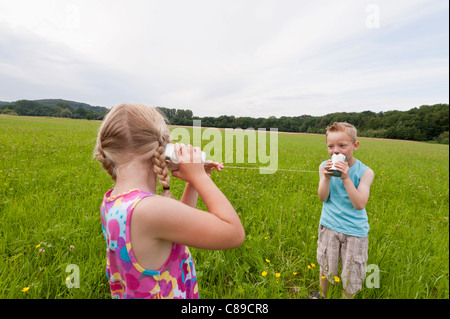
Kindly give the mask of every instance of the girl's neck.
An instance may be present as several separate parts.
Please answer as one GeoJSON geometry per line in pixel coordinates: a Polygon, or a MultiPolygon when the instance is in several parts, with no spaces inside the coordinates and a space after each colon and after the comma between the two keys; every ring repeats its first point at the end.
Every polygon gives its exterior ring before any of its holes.
{"type": "Polygon", "coordinates": [[[115,186],[111,195],[113,196],[121,194],[126,192],[132,189],[141,189],[149,192],[155,194],[156,192],[156,174],[154,173],[152,164],[146,165],[142,163],[131,162],[120,166],[117,169],[117,175],[116,182],[115,186]]]}

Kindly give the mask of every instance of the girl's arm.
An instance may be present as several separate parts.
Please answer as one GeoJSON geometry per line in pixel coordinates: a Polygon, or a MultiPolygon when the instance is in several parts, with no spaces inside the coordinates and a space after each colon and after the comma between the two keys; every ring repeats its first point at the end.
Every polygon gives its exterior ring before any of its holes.
{"type": "Polygon", "coordinates": [[[186,183],[186,186],[181,199],[180,198],[180,202],[192,207],[197,207],[198,196],[198,192],[195,189],[190,183],[186,183]]]}
{"type": "Polygon", "coordinates": [[[231,204],[206,173],[202,163],[199,149],[195,151],[192,147],[181,147],[176,145],[177,156],[179,161],[179,170],[172,172],[173,176],[183,179],[193,186],[207,206],[208,212],[203,211],[184,204],[176,200],[159,196],[148,197],[142,200],[136,207],[133,214],[134,220],[150,234],[153,239],[170,241],[201,249],[231,249],[237,247],[244,241],[245,235],[244,230],[239,218],[231,204]],[[194,159],[189,161],[189,156],[194,159]]]}
{"type": "MultiPolygon", "coordinates": [[[[184,192],[180,201],[183,203],[192,207],[197,207],[198,195],[198,193],[191,183],[187,182],[186,185],[184,192]]],[[[206,174],[210,177],[213,170],[216,169],[220,171],[224,168],[223,163],[219,164],[218,162],[208,161],[207,161],[205,166],[205,170],[206,174]]]]}

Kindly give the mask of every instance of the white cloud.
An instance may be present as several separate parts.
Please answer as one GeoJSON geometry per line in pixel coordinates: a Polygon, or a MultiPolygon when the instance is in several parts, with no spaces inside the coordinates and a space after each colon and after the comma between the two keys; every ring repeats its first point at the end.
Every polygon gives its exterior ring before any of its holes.
{"type": "Polygon", "coordinates": [[[308,114],[315,115],[338,111],[386,110],[398,107],[407,109],[424,104],[448,102],[448,30],[439,27],[448,24],[448,2],[435,0],[381,1],[356,0],[336,1],[215,1],[211,0],[173,1],[61,1],[0,1],[0,83],[8,83],[9,89],[0,91],[0,100],[12,100],[24,98],[59,98],[75,99],[95,105],[111,106],[124,101],[138,101],[154,105],[190,109],[200,116],[228,114],[259,117],[308,114]],[[368,28],[368,16],[377,13],[379,28],[368,28]]]}

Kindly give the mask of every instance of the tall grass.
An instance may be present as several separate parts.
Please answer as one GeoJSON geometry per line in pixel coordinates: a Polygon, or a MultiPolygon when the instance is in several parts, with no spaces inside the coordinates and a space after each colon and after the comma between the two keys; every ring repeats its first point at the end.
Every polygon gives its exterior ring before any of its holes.
{"type": "MultiPolygon", "coordinates": [[[[0,116],[0,298],[111,298],[105,274],[105,244],[101,230],[99,207],[104,193],[113,186],[112,180],[91,157],[100,122],[78,120],[0,116]],[[67,265],[78,265],[80,272],[80,288],[68,288],[65,283],[71,273],[66,271],[67,265]]],[[[299,171],[280,171],[264,176],[257,170],[230,168],[234,166],[261,166],[257,164],[224,163],[228,167],[222,172],[213,174],[214,181],[226,195],[239,213],[246,232],[246,240],[238,249],[224,251],[191,250],[195,259],[201,298],[305,298],[311,291],[318,290],[319,271],[316,259],[317,231],[322,205],[317,195],[318,172],[319,163],[327,158],[324,136],[278,134],[278,168],[299,171]]],[[[360,138],[361,146],[353,155],[374,170],[375,176],[367,209],[370,227],[368,264],[376,265],[380,272],[379,288],[369,288],[365,285],[355,298],[449,298],[449,234],[448,230],[449,150],[447,145],[360,138]]],[[[185,182],[173,178],[171,185],[175,197],[180,198],[185,182]]],[[[342,294],[341,284],[335,284],[330,298],[340,298],[342,294]]],[[[204,203],[199,199],[199,208],[206,209],[204,203]]]]}

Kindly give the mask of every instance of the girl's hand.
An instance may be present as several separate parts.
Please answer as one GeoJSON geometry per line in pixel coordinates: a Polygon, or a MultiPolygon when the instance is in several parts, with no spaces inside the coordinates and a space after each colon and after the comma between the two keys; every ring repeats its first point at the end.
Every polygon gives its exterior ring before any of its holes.
{"type": "Polygon", "coordinates": [[[205,163],[204,167],[206,174],[210,177],[213,170],[215,169],[220,172],[224,167],[223,163],[214,162],[214,161],[207,160],[205,163]]]}
{"type": "Polygon", "coordinates": [[[190,145],[186,146],[182,144],[175,143],[174,147],[175,153],[177,157],[179,169],[176,171],[172,171],[172,175],[185,181],[191,182],[195,179],[206,175],[205,169],[204,169],[201,157],[201,152],[200,148],[190,145]]]}

